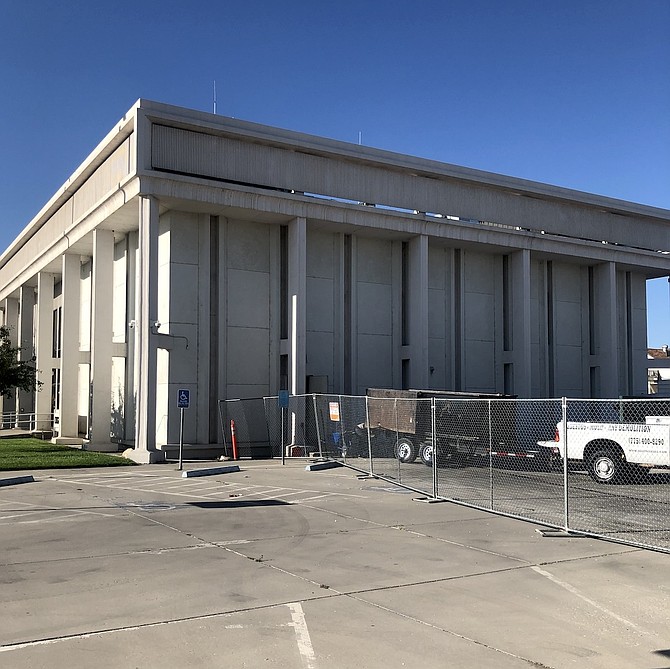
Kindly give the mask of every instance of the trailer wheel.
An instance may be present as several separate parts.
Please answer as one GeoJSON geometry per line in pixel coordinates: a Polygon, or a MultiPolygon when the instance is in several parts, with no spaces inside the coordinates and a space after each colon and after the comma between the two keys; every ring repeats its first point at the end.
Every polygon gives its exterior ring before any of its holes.
{"type": "Polygon", "coordinates": [[[431,467],[433,466],[433,448],[432,444],[427,444],[421,447],[419,456],[421,460],[426,466],[431,467]]]}
{"type": "Polygon", "coordinates": [[[613,483],[621,479],[626,469],[626,464],[620,456],[612,449],[599,449],[590,454],[587,464],[587,470],[590,477],[596,482],[606,484],[613,483]]]}
{"type": "Polygon", "coordinates": [[[417,449],[413,442],[408,437],[401,437],[396,442],[394,449],[394,455],[401,463],[409,463],[414,462],[417,456],[417,449]]]}

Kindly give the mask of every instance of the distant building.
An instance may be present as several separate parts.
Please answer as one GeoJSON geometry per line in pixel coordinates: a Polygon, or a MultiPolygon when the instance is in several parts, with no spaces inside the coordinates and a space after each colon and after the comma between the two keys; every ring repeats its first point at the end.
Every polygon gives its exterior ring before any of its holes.
{"type": "Polygon", "coordinates": [[[667,344],[659,348],[647,348],[647,357],[649,361],[647,365],[648,369],[648,393],[656,395],[660,397],[670,397],[670,350],[667,344]]]}
{"type": "Polygon", "coordinates": [[[35,412],[42,424],[50,425],[52,411],[60,441],[89,440],[92,448],[115,448],[114,440],[134,445],[138,461],[160,460],[162,446],[178,441],[177,388],[190,389],[191,405],[186,412],[185,441],[201,448],[221,441],[217,399],[270,395],[285,387],[292,392],[364,393],[367,387],[426,388],[512,393],[522,397],[605,397],[646,393],[646,279],[670,274],[670,211],[141,100],[120,121],[0,257],[0,309],[27,356],[35,355],[45,390],[4,401],[4,411],[35,412]]]}

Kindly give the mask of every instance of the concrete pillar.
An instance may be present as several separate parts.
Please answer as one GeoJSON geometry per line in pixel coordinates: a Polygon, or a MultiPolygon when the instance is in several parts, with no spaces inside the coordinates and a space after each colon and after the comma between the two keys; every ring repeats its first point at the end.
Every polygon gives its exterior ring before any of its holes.
{"type": "Polygon", "coordinates": [[[410,387],[423,389],[428,387],[429,381],[428,356],[428,235],[419,235],[410,240],[408,249],[409,253],[408,263],[409,279],[407,283],[409,293],[403,297],[407,302],[409,320],[408,329],[410,354],[409,383],[410,387]]]}
{"type": "Polygon", "coordinates": [[[530,251],[526,249],[512,253],[510,257],[512,280],[511,290],[512,296],[512,318],[513,384],[512,392],[521,398],[530,398],[532,390],[531,358],[531,272],[530,251]]]}
{"type": "Polygon", "coordinates": [[[127,299],[126,312],[126,334],[127,346],[123,406],[124,432],[124,439],[129,442],[134,442],[135,437],[137,384],[139,377],[136,352],[137,339],[135,326],[137,317],[136,302],[138,278],[137,262],[139,253],[138,231],[131,231],[128,235],[127,241],[126,292],[127,299]]]}
{"type": "Polygon", "coordinates": [[[596,266],[595,275],[597,302],[595,306],[598,340],[599,387],[596,392],[599,397],[618,397],[620,393],[619,382],[618,322],[617,302],[616,265],[613,261],[596,266]]]}
{"type": "Polygon", "coordinates": [[[36,425],[37,430],[49,430],[52,426],[52,412],[51,391],[52,371],[54,364],[52,355],[53,351],[53,297],[54,275],[50,273],[41,272],[38,274],[36,328],[36,356],[37,378],[43,385],[36,395],[35,403],[36,425]]]}
{"type": "Polygon", "coordinates": [[[4,325],[10,329],[10,340],[13,346],[18,346],[18,322],[19,302],[17,298],[6,298],[4,302],[4,325]]]}
{"type": "Polygon", "coordinates": [[[306,388],[306,218],[296,218],[289,223],[288,238],[289,273],[288,282],[289,316],[290,316],[289,333],[290,346],[289,361],[290,393],[294,395],[304,393],[306,388]]]}
{"type": "MultiPolygon", "coordinates": [[[[24,285],[20,288],[19,296],[18,343],[20,350],[18,356],[20,361],[32,363],[34,352],[33,330],[34,322],[35,290],[33,286],[24,285]]],[[[32,425],[32,417],[35,399],[33,391],[17,390],[17,405],[20,418],[16,426],[28,430],[32,425]]]]}
{"type": "Polygon", "coordinates": [[[111,308],[113,297],[114,232],[108,230],[96,229],[93,233],[93,270],[91,334],[91,375],[92,423],[89,437],[92,450],[116,451],[118,447],[110,442],[111,416],[112,406],[111,397],[113,312],[111,308]]]}
{"type": "Polygon", "coordinates": [[[135,450],[128,455],[138,462],[149,463],[161,460],[163,455],[156,450],[156,401],[157,379],[157,350],[155,334],[157,319],[158,297],[158,242],[159,208],[157,198],[150,196],[141,196],[139,202],[139,247],[137,261],[135,304],[135,377],[136,399],[135,450]]]}
{"type": "Polygon", "coordinates": [[[58,443],[78,443],[78,396],[80,289],[81,270],[80,255],[66,254],[62,258],[62,302],[60,378],[60,410],[58,436],[58,443]]]}
{"type": "MultiPolygon", "coordinates": [[[[4,301],[4,324],[9,330],[9,338],[12,347],[18,347],[18,324],[19,302],[17,298],[6,298],[4,301]]],[[[3,413],[9,413],[13,414],[18,411],[17,398],[16,392],[13,392],[8,396],[3,397],[3,413]]]]}

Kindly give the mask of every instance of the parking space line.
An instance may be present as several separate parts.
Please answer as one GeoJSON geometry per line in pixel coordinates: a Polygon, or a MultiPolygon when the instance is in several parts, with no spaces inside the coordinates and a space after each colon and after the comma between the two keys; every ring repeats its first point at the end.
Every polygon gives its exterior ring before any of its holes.
{"type": "Polygon", "coordinates": [[[304,614],[303,608],[299,602],[285,604],[291,611],[292,624],[295,632],[299,652],[305,669],[316,669],[316,658],[304,614]]]}
{"type": "Polygon", "coordinates": [[[226,499],[233,496],[237,499],[257,499],[262,500],[285,499],[290,503],[297,503],[337,497],[366,499],[366,495],[360,495],[310,489],[302,489],[274,486],[248,485],[233,482],[219,483],[212,485],[211,481],[207,482],[198,480],[178,479],[169,476],[141,475],[144,480],[138,480],[138,476],[123,474],[102,477],[86,475],[72,476],[58,480],[68,484],[95,486],[118,491],[130,491],[180,497],[195,500],[214,500],[226,499]],[[303,495],[303,499],[294,499],[303,495]]]}
{"type": "Polygon", "coordinates": [[[648,631],[608,609],[581,593],[578,589],[548,572],[537,566],[531,566],[532,570],[548,579],[576,596],[603,613],[611,617],[624,625],[634,630],[639,634],[644,635],[649,635],[648,631]]]}

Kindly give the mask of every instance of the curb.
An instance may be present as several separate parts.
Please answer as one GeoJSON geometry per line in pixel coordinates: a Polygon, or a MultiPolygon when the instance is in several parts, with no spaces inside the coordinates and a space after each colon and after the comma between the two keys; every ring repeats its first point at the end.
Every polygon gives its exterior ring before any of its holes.
{"type": "Polygon", "coordinates": [[[327,461],[325,462],[320,462],[308,464],[305,469],[307,471],[318,471],[323,470],[340,467],[343,465],[339,462],[335,461],[327,461]]]}
{"type": "Polygon", "coordinates": [[[186,471],[182,472],[182,478],[187,478],[200,476],[204,476],[227,473],[238,472],[240,471],[239,465],[232,465],[230,466],[220,467],[203,469],[186,471]]]}
{"type": "Polygon", "coordinates": [[[18,484],[34,482],[34,479],[32,475],[22,476],[3,479],[0,479],[0,487],[18,484]]]}

